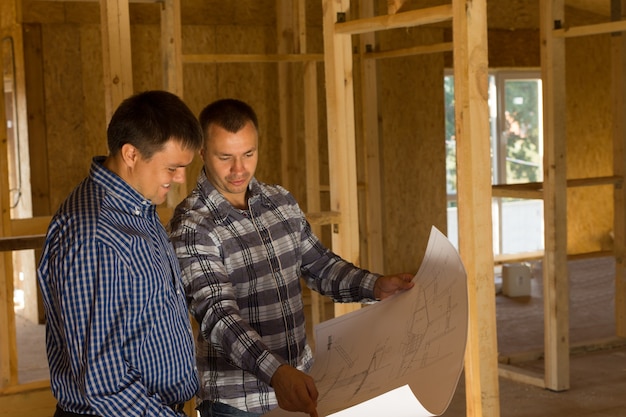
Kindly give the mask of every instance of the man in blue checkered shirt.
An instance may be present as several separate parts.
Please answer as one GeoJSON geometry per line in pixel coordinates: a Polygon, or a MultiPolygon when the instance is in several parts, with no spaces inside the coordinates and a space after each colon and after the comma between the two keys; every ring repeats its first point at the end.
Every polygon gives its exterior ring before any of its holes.
{"type": "Polygon", "coordinates": [[[196,189],[177,207],[170,224],[170,235],[179,259],[191,312],[200,326],[197,344],[197,360],[200,378],[199,407],[202,417],[259,416],[277,406],[290,411],[299,411],[317,417],[316,404],[318,393],[312,378],[306,374],[312,364],[312,351],[307,343],[300,277],[312,289],[339,302],[358,302],[382,299],[395,293],[412,287],[413,274],[381,276],[356,267],[325,248],[315,235],[293,196],[282,187],[258,182],[254,176],[258,158],[258,123],[254,110],[239,100],[223,99],[209,105],[200,113],[200,122],[206,138],[201,153],[204,164],[196,189]]]}
{"type": "Polygon", "coordinates": [[[202,133],[196,117],[177,96],[163,91],[148,91],[128,98],[115,111],[107,130],[109,157],[93,157],[89,176],[78,185],[61,205],[50,224],[38,271],[46,315],[46,346],[49,363],[52,392],[58,402],[55,417],[96,416],[183,416],[183,404],[194,396],[199,386],[194,354],[194,346],[178,261],[154,206],[164,202],[172,184],[185,182],[185,170],[202,144],[202,133]]]}

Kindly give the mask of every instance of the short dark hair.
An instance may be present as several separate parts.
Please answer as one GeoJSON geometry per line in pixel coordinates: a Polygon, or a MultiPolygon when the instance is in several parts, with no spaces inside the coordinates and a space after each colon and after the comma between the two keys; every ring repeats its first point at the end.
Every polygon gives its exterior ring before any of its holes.
{"type": "Polygon", "coordinates": [[[201,112],[199,116],[200,124],[203,132],[207,133],[210,125],[215,124],[232,133],[236,133],[244,127],[247,122],[252,122],[258,132],[258,124],[257,115],[250,105],[237,99],[228,98],[215,101],[205,107],[201,112]]]}
{"type": "Polygon", "coordinates": [[[128,143],[136,147],[144,158],[148,159],[152,157],[154,153],[160,151],[166,143],[171,139],[178,141],[184,149],[199,150],[202,145],[202,131],[198,121],[186,104],[176,95],[166,91],[154,90],[139,93],[125,99],[115,111],[109,123],[107,131],[107,137],[109,152],[113,155],[117,154],[124,144],[128,143]]]}

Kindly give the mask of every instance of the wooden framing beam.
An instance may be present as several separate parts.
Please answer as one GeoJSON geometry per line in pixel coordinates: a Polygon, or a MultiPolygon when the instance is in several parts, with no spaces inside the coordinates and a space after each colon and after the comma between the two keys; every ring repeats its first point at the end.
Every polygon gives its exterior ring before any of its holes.
{"type": "Polygon", "coordinates": [[[448,4],[444,5],[409,11],[391,15],[385,15],[360,19],[346,22],[336,23],[335,30],[335,34],[351,35],[374,32],[376,31],[418,26],[452,20],[452,6],[448,4]]]}
{"type": "MultiPolygon", "coordinates": [[[[366,258],[365,267],[372,271],[385,271],[383,252],[383,218],[381,175],[381,156],[379,128],[377,75],[376,62],[365,58],[369,54],[369,50],[375,49],[376,41],[375,33],[371,32],[362,34],[359,38],[359,57],[361,90],[360,133],[357,139],[361,142],[364,164],[363,168],[364,196],[363,218],[366,244],[365,250],[366,258]]],[[[368,18],[374,17],[374,0],[361,0],[359,6],[360,18],[368,18]]],[[[396,5],[398,9],[402,6],[403,1],[398,1],[396,5]]]]}
{"type": "Polygon", "coordinates": [[[103,61],[106,122],[108,123],[113,113],[122,101],[133,94],[132,62],[130,34],[129,0],[100,0],[100,9],[103,61]]]}
{"type": "Polygon", "coordinates": [[[413,47],[394,50],[367,52],[361,56],[365,59],[375,59],[394,58],[419,55],[425,54],[445,52],[450,52],[453,50],[453,46],[452,42],[446,42],[430,45],[422,45],[413,47]]]}
{"type": "MultiPolygon", "coordinates": [[[[622,32],[611,37],[612,108],[613,114],[613,174],[623,179],[626,174],[626,35],[622,32]]],[[[617,337],[626,337],[626,203],[626,186],[621,182],[614,186],[614,245],[615,267],[615,311],[616,333],[617,337]]],[[[613,20],[626,19],[626,0],[611,0],[613,20]]]]}
{"type": "MultiPolygon", "coordinates": [[[[297,136],[294,111],[296,104],[296,99],[293,94],[296,81],[293,69],[289,61],[277,61],[278,83],[278,95],[279,131],[281,143],[281,181],[288,190],[295,187],[294,179],[297,168],[297,136]]],[[[277,50],[280,55],[297,55],[299,51],[299,25],[297,20],[299,13],[299,1],[287,0],[276,0],[277,40],[277,50]]]]}
{"type": "Polygon", "coordinates": [[[545,387],[551,390],[560,391],[569,389],[569,287],[567,269],[567,192],[566,169],[566,128],[565,47],[564,38],[555,37],[554,32],[564,21],[564,7],[563,0],[545,0],[540,3],[540,14],[541,58],[544,111],[544,200],[545,253],[543,265],[544,320],[545,378],[545,387]]]}
{"type": "MultiPolygon", "coordinates": [[[[323,20],[323,36],[325,56],[325,68],[328,142],[329,151],[330,209],[340,213],[341,223],[333,226],[332,237],[332,247],[334,252],[356,265],[360,265],[359,246],[357,182],[356,167],[354,101],[352,70],[353,62],[351,36],[347,34],[336,33],[337,17],[349,10],[349,0],[322,0],[323,20]]],[[[360,304],[335,304],[335,314],[340,315],[360,308],[360,304]]]]}
{"type": "Polygon", "coordinates": [[[183,55],[182,59],[184,63],[189,64],[225,63],[251,63],[274,62],[297,62],[318,61],[320,62],[324,60],[324,54],[308,54],[304,53],[302,54],[191,54],[183,55]]]}
{"type": "Polygon", "coordinates": [[[453,0],[453,52],[455,108],[457,155],[457,174],[459,238],[459,251],[467,272],[468,282],[469,327],[465,361],[467,417],[498,417],[500,413],[499,398],[495,302],[495,286],[493,274],[493,252],[492,241],[491,184],[488,95],[487,30],[486,0],[473,1],[453,0]]]}
{"type": "MultiPolygon", "coordinates": [[[[182,98],[184,93],[183,82],[182,41],[181,4],[181,0],[164,0],[161,6],[160,21],[160,34],[161,60],[163,71],[163,89],[177,95],[182,98]]],[[[173,208],[184,199],[194,186],[195,182],[192,178],[187,178],[186,184],[174,184],[171,191],[167,194],[167,206],[173,208]]]]}
{"type": "Polygon", "coordinates": [[[553,36],[557,38],[569,38],[574,37],[595,35],[620,32],[626,31],[626,21],[615,21],[611,22],[597,24],[562,28],[553,30],[553,36]]]}
{"type": "MultiPolygon", "coordinates": [[[[14,83],[11,87],[16,96],[14,105],[18,120],[24,121],[15,128],[20,130],[18,135],[23,134],[23,127],[27,127],[25,94],[25,72],[23,66],[23,49],[21,19],[21,1],[17,0],[0,1],[0,38],[3,43],[3,66],[8,52],[11,56],[9,64],[13,66],[14,83]],[[5,50],[5,46],[11,49],[5,50]]],[[[0,255],[0,328],[4,330],[7,337],[0,338],[0,392],[18,383],[17,354],[13,297],[13,261],[11,252],[5,252],[0,255]]],[[[8,176],[3,174],[9,172],[8,149],[8,137],[5,102],[5,84],[3,79],[2,89],[3,97],[0,101],[0,111],[2,115],[3,126],[0,130],[0,170],[0,198],[0,236],[12,236],[11,223],[11,203],[8,198],[10,194],[8,176]]]]}

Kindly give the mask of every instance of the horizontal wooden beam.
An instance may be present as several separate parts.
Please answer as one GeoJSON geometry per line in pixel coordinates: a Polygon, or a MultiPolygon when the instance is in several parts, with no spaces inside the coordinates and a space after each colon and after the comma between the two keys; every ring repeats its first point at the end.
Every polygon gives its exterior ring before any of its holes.
{"type": "Polygon", "coordinates": [[[546,388],[545,383],[543,375],[526,369],[520,368],[505,364],[499,364],[498,369],[498,375],[501,377],[518,382],[527,384],[537,386],[541,388],[546,388]]]}
{"type": "Polygon", "coordinates": [[[385,15],[368,18],[364,18],[345,22],[336,23],[334,29],[335,33],[340,34],[357,34],[374,32],[376,31],[419,26],[451,20],[452,18],[452,4],[421,9],[404,12],[391,15],[385,15]]]}
{"type": "Polygon", "coordinates": [[[324,59],[324,54],[188,54],[186,55],[182,55],[182,61],[187,64],[228,63],[283,62],[297,62],[318,61],[322,62],[324,59]]]}
{"type": "MultiPolygon", "coordinates": [[[[543,199],[543,182],[531,182],[533,183],[511,184],[500,184],[492,186],[492,193],[493,197],[532,199],[543,199]]],[[[576,178],[567,180],[567,188],[583,187],[587,186],[620,185],[624,182],[622,176],[606,176],[604,177],[576,178]]]]}
{"type": "Polygon", "coordinates": [[[40,235],[23,236],[15,237],[0,237],[0,252],[8,251],[12,251],[34,249],[42,249],[45,241],[45,235],[40,235]]]}
{"type": "Polygon", "coordinates": [[[616,21],[590,25],[578,26],[557,29],[553,30],[553,36],[557,38],[567,38],[602,34],[623,32],[626,31],[626,21],[616,21]]]}
{"type": "MultiPolygon", "coordinates": [[[[100,0],[41,0],[39,1],[56,2],[86,2],[99,3],[100,0]]],[[[130,4],[131,3],[162,3],[165,1],[163,0],[128,0],[130,4]]]]}
{"type": "Polygon", "coordinates": [[[539,251],[522,252],[510,254],[494,254],[494,264],[500,264],[517,262],[542,259],[544,255],[544,251],[543,250],[539,251]]]}
{"type": "Polygon", "coordinates": [[[306,217],[310,224],[316,226],[326,225],[337,224],[341,223],[341,213],[333,211],[329,211],[325,212],[307,213],[306,217]]]}
{"type": "Polygon", "coordinates": [[[35,235],[44,234],[47,232],[48,227],[51,220],[51,216],[37,216],[37,217],[18,219],[11,219],[11,231],[10,235],[14,237],[35,235]]]}
{"type": "Polygon", "coordinates": [[[567,187],[599,186],[600,185],[611,185],[622,184],[623,178],[619,176],[608,176],[604,177],[597,177],[574,179],[567,179],[567,187]]]}
{"type": "Polygon", "coordinates": [[[378,59],[402,57],[434,53],[447,52],[452,51],[453,46],[452,42],[445,42],[431,45],[422,45],[413,47],[394,50],[371,52],[366,52],[362,57],[366,59],[378,59]]]}

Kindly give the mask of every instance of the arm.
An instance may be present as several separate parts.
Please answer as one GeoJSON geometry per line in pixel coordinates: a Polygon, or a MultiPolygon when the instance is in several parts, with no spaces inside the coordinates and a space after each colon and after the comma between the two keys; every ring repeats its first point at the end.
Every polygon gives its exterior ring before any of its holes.
{"type": "Polygon", "coordinates": [[[238,305],[236,292],[221,252],[233,242],[222,242],[202,224],[186,225],[177,224],[171,231],[171,237],[183,274],[183,280],[191,313],[199,324],[202,337],[210,343],[231,365],[247,371],[269,385],[273,374],[286,361],[275,354],[263,343],[259,334],[243,318],[238,305]]]}

